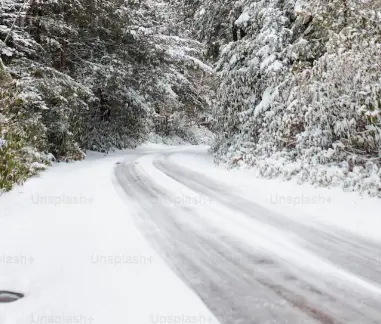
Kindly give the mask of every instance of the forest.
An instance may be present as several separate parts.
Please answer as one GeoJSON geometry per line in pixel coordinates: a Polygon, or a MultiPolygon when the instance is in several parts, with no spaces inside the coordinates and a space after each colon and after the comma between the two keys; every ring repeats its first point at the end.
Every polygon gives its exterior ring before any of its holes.
{"type": "Polygon", "coordinates": [[[88,150],[107,152],[114,149],[132,148],[148,140],[154,133],[163,137],[176,136],[192,144],[202,143],[200,134],[211,134],[211,152],[216,162],[232,167],[256,167],[262,177],[292,179],[321,186],[340,186],[349,191],[357,191],[381,197],[381,116],[381,3],[376,0],[95,0],[2,0],[0,14],[0,188],[7,190],[54,162],[82,160],[88,150]]]}

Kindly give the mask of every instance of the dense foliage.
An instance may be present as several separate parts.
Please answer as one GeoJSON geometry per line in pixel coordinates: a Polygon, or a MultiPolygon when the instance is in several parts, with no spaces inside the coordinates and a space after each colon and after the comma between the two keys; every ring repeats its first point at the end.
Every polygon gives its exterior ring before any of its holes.
{"type": "Polygon", "coordinates": [[[212,107],[213,117],[212,126],[217,138],[211,150],[217,161],[254,166],[266,177],[284,176],[323,185],[340,184],[351,190],[367,191],[373,195],[381,195],[381,127],[381,90],[380,66],[381,58],[381,6],[378,0],[114,0],[103,1],[77,0],[4,0],[0,14],[0,43],[1,57],[5,65],[0,68],[0,187],[9,189],[12,184],[43,168],[53,160],[82,159],[87,148],[102,151],[133,146],[144,140],[152,132],[166,136],[177,135],[193,143],[200,123],[209,124],[208,107],[212,107]],[[215,66],[214,72],[207,64],[215,66]]]}
{"type": "Polygon", "coordinates": [[[9,189],[12,183],[23,180],[29,175],[42,168],[52,160],[74,160],[83,158],[86,148],[105,152],[113,148],[126,148],[138,144],[153,130],[169,133],[176,132],[182,135],[187,133],[187,127],[202,115],[207,104],[196,82],[205,74],[210,73],[210,69],[198,59],[202,44],[182,36],[180,32],[174,29],[176,22],[170,23],[170,8],[167,2],[143,0],[61,0],[3,0],[0,13],[0,44],[1,58],[4,63],[0,93],[0,188],[9,189]],[[159,115],[165,118],[165,128],[160,121],[159,115]],[[176,122],[180,118],[183,123],[176,122]]]}
{"type": "Polygon", "coordinates": [[[185,2],[188,12],[193,16],[195,33],[209,46],[209,59],[214,60],[220,80],[214,109],[215,123],[218,139],[212,149],[217,160],[259,167],[262,175],[270,177],[283,175],[287,178],[298,174],[299,180],[325,185],[342,183],[345,187],[356,190],[368,190],[373,196],[381,193],[381,174],[380,169],[381,145],[381,91],[380,65],[381,59],[381,6],[378,0],[243,0],[235,1],[215,0],[189,1],[185,2]]]}

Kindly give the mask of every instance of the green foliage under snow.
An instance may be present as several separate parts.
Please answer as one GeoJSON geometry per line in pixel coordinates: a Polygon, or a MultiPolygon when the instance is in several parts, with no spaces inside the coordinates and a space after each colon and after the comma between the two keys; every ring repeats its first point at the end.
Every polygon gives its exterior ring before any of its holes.
{"type": "Polygon", "coordinates": [[[350,190],[366,191],[373,195],[381,195],[381,77],[381,6],[377,0],[186,0],[168,1],[160,0],[58,1],[26,1],[4,0],[0,14],[0,51],[6,70],[1,64],[0,121],[1,179],[0,188],[10,189],[12,183],[21,181],[54,160],[75,160],[83,158],[88,148],[105,152],[113,148],[133,147],[150,136],[180,137],[196,144],[198,135],[204,138],[200,123],[211,124],[216,134],[212,152],[218,162],[257,167],[265,177],[298,177],[300,182],[308,181],[320,185],[341,185],[350,190]],[[214,72],[205,61],[215,66],[214,72]],[[212,107],[212,120],[208,107],[212,107]]]}
{"type": "Polygon", "coordinates": [[[214,111],[214,127],[217,132],[217,139],[212,150],[217,160],[233,165],[240,164],[258,167],[263,176],[272,177],[282,175],[288,179],[296,175],[301,182],[306,181],[321,185],[342,184],[346,189],[366,191],[373,195],[381,195],[381,118],[380,114],[381,106],[381,14],[379,1],[373,0],[312,0],[243,0],[236,1],[214,0],[199,0],[197,6],[192,6],[193,1],[185,1],[188,5],[188,11],[193,14],[194,28],[210,48],[209,59],[215,61],[216,71],[220,79],[214,111]]]}
{"type": "Polygon", "coordinates": [[[2,65],[1,75],[0,106],[0,189],[10,189],[12,184],[24,180],[53,160],[63,161],[83,159],[86,149],[91,149],[106,152],[111,149],[132,147],[143,141],[154,126],[157,115],[169,115],[180,110],[195,118],[205,110],[205,101],[197,86],[199,76],[210,71],[207,66],[197,59],[202,44],[188,38],[182,38],[172,32],[167,20],[168,6],[166,2],[143,0],[120,0],[100,1],[80,0],[46,1],[3,0],[0,12],[0,54],[6,68],[2,65]]]}

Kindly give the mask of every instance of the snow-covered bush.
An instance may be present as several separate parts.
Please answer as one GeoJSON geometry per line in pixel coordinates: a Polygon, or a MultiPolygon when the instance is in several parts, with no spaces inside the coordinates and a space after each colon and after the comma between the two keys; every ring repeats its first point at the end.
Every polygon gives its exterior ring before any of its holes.
{"type": "Polygon", "coordinates": [[[239,162],[259,168],[263,175],[270,177],[282,175],[286,178],[297,176],[301,180],[321,185],[340,184],[352,190],[368,191],[373,195],[379,195],[381,190],[380,163],[381,154],[380,109],[381,16],[380,5],[376,0],[361,1],[357,0],[312,0],[260,0],[220,1],[204,0],[194,12],[195,27],[204,40],[217,47],[218,58],[215,64],[220,80],[214,112],[214,127],[217,131],[217,139],[212,149],[217,161],[223,161],[233,165],[239,162]]]}
{"type": "Polygon", "coordinates": [[[37,114],[29,111],[33,109],[33,105],[25,105],[25,99],[27,93],[21,91],[22,87],[18,83],[9,79],[7,83],[3,83],[0,89],[0,186],[0,190],[9,190],[13,183],[19,183],[25,180],[29,176],[34,174],[39,170],[44,169],[46,165],[50,163],[53,158],[50,154],[43,153],[46,147],[45,134],[45,128],[39,119],[37,114]]]}

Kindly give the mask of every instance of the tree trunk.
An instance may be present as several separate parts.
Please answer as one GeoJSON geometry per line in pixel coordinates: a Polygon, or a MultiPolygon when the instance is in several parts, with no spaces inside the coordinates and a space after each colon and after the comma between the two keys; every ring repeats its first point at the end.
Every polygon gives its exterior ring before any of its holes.
{"type": "Polygon", "coordinates": [[[11,76],[9,74],[6,70],[6,68],[4,64],[3,63],[2,59],[0,57],[0,86],[3,86],[11,82],[12,80],[11,76]]]}

